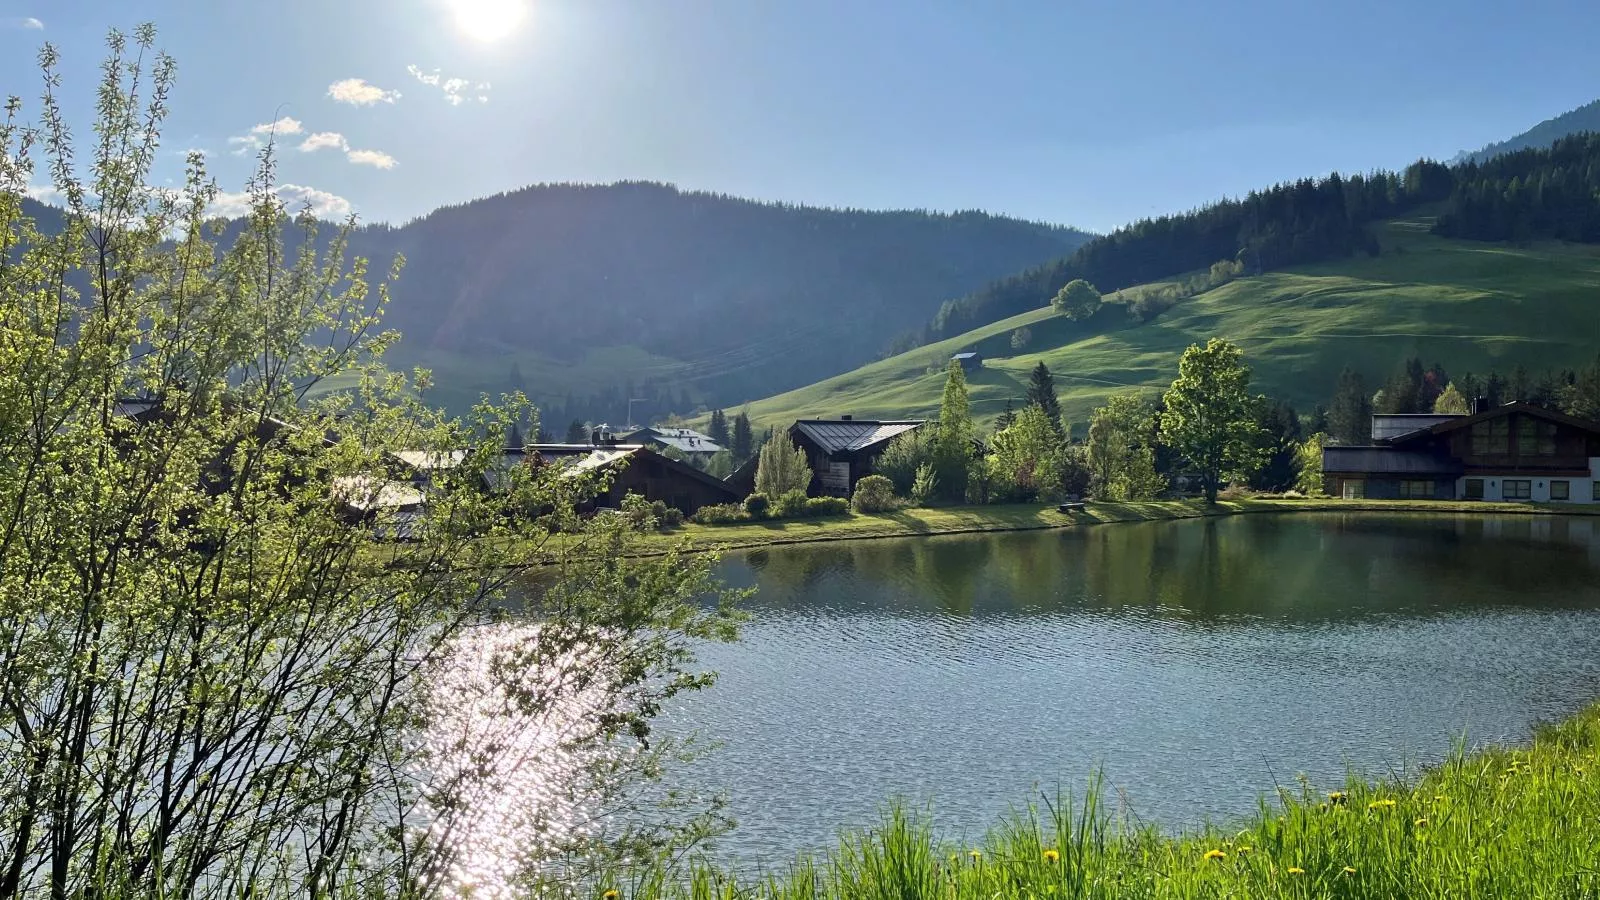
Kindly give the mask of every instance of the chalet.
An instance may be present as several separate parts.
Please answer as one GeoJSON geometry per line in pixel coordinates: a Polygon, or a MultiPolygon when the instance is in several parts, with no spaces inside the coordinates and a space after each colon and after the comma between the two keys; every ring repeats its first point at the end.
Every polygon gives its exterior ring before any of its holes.
{"type": "Polygon", "coordinates": [[[692,429],[661,426],[651,426],[618,436],[620,443],[647,445],[658,451],[663,451],[669,448],[676,450],[691,459],[705,460],[724,449],[708,436],[692,429]]]}
{"type": "Polygon", "coordinates": [[[690,465],[670,458],[643,444],[619,444],[597,446],[576,444],[535,444],[504,450],[502,467],[488,472],[489,489],[497,487],[498,475],[519,464],[553,464],[565,467],[565,471],[575,476],[581,473],[602,472],[612,474],[607,489],[592,501],[592,506],[618,508],[625,494],[634,493],[652,501],[659,500],[690,515],[706,505],[737,502],[744,498],[727,483],[690,465]]]}
{"type": "Polygon", "coordinates": [[[814,475],[810,493],[814,495],[850,496],[860,478],[872,473],[876,459],[894,438],[914,431],[926,423],[922,420],[856,420],[848,415],[839,419],[825,420],[798,420],[789,429],[789,437],[806,452],[814,475]]]}
{"type": "Polygon", "coordinates": [[[1569,416],[1519,401],[1468,415],[1373,415],[1371,444],[1363,446],[1329,446],[1323,452],[1324,482],[1329,493],[1348,499],[1418,499],[1600,503],[1600,423],[1569,416]]]}
{"type": "Polygon", "coordinates": [[[980,353],[973,351],[969,351],[955,354],[951,358],[951,360],[958,363],[965,372],[971,372],[982,368],[983,364],[983,359],[980,353]]]}

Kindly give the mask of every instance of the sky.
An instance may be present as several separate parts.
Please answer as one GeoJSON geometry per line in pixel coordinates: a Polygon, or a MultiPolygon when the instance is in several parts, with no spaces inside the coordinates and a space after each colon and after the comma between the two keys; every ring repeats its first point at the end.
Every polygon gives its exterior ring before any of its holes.
{"type": "Polygon", "coordinates": [[[436,208],[535,183],[640,179],[767,200],[865,208],[976,209],[1104,231],[1140,218],[1187,209],[1286,179],[1402,166],[1420,157],[1451,158],[1600,97],[1600,5],[1590,0],[1395,0],[1310,3],[1299,0],[1105,0],[276,0],[0,0],[0,94],[22,96],[28,118],[41,91],[35,51],[47,40],[61,52],[67,114],[77,134],[86,136],[106,30],[151,21],[179,66],[158,179],[180,179],[184,150],[202,150],[224,191],[242,190],[263,136],[275,135],[284,195],[329,215],[401,223],[436,208]]]}

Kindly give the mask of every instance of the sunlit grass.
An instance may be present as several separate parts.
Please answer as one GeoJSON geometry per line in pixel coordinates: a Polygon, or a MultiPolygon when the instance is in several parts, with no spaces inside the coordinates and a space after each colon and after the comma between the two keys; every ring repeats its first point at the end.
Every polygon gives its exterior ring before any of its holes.
{"type": "Polygon", "coordinates": [[[622,898],[843,898],[865,900],[925,898],[1182,898],[1261,897],[1310,898],[1579,898],[1600,896],[1600,713],[1599,704],[1560,724],[1540,729],[1530,747],[1459,752],[1414,782],[1350,783],[1330,792],[1303,784],[1261,804],[1259,813],[1230,827],[1213,827],[1172,837],[1151,825],[1132,825],[1106,814],[1097,784],[1077,796],[1052,799],[998,825],[975,845],[946,842],[920,817],[893,808],[877,829],[844,835],[835,849],[783,865],[782,875],[742,876],[704,862],[612,872],[593,888],[594,897],[613,890],[622,898]]]}

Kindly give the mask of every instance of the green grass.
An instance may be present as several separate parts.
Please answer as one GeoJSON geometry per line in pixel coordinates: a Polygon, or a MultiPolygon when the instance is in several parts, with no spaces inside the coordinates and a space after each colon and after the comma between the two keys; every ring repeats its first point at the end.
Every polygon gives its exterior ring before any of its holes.
{"type": "Polygon", "coordinates": [[[1092,323],[1073,324],[1042,308],[749,405],[754,421],[783,426],[799,418],[849,413],[863,419],[936,416],[944,375],[936,369],[955,352],[976,347],[987,356],[984,369],[971,375],[973,416],[987,424],[1008,400],[1023,397],[1030,369],[1042,359],[1055,374],[1062,405],[1070,420],[1079,423],[1111,393],[1129,388],[1162,389],[1175,377],[1178,357],[1186,346],[1218,335],[1239,343],[1254,368],[1256,389],[1306,406],[1330,397],[1339,371],[1348,363],[1371,377],[1385,377],[1407,356],[1418,355],[1453,372],[1527,366],[1531,371],[1589,362],[1600,345],[1600,247],[1554,244],[1519,247],[1442,239],[1428,234],[1426,219],[1387,221],[1377,228],[1383,253],[1241,279],[1185,301],[1148,324],[1136,326],[1126,319],[1116,294],[1092,323]],[[1034,341],[1021,352],[1010,350],[1009,334],[1022,325],[1030,328],[1034,341]]]}
{"type": "Polygon", "coordinates": [[[1527,748],[1493,747],[1461,752],[1415,781],[1350,782],[1333,794],[1299,783],[1263,800],[1257,814],[1231,824],[1171,835],[1152,825],[1111,818],[1094,783],[1078,797],[1052,797],[997,825],[979,842],[960,845],[941,838],[921,818],[893,808],[876,829],[844,835],[835,849],[782,864],[781,874],[760,878],[738,875],[704,862],[612,872],[592,892],[615,890],[621,898],[839,898],[843,900],[988,900],[1002,898],[1589,898],[1600,896],[1600,709],[1598,704],[1557,725],[1540,728],[1527,748]]]}

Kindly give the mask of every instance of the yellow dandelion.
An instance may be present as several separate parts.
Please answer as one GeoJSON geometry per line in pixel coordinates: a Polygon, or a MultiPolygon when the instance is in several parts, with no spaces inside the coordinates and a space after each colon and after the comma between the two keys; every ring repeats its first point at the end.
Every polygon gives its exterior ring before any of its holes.
{"type": "Polygon", "coordinates": [[[1245,854],[1251,852],[1252,847],[1248,845],[1242,845],[1236,848],[1238,853],[1245,854]]]}
{"type": "Polygon", "coordinates": [[[1397,804],[1397,800],[1386,798],[1370,802],[1368,805],[1369,810],[1394,808],[1397,804]]]}
{"type": "Polygon", "coordinates": [[[603,900],[618,900],[620,896],[619,890],[611,889],[604,892],[602,895],[603,900]]]}
{"type": "Polygon", "coordinates": [[[1329,802],[1334,805],[1342,805],[1346,803],[1348,799],[1347,793],[1343,791],[1328,792],[1329,802]]]}
{"type": "Polygon", "coordinates": [[[1349,866],[1345,866],[1342,870],[1342,874],[1347,875],[1352,875],[1356,874],[1357,870],[1353,867],[1349,866]]]}
{"type": "Polygon", "coordinates": [[[1421,828],[1428,826],[1429,820],[1425,817],[1415,819],[1414,823],[1414,827],[1421,828]]]}
{"type": "Polygon", "coordinates": [[[1204,855],[1205,860],[1220,860],[1226,858],[1226,853],[1219,849],[1210,849],[1204,855]]]}
{"type": "Polygon", "coordinates": [[[1287,868],[1287,873],[1293,875],[1301,875],[1305,874],[1305,870],[1303,868],[1291,866],[1287,868]]]}
{"type": "Polygon", "coordinates": [[[1046,849],[1043,854],[1044,860],[1050,863],[1055,863],[1059,861],[1060,855],[1058,851],[1054,849],[1046,849]]]}
{"type": "Polygon", "coordinates": [[[969,856],[974,860],[981,858],[982,852],[977,849],[973,849],[969,851],[969,856]]]}

